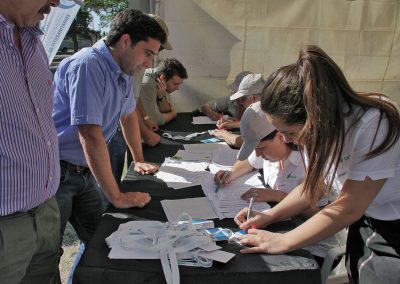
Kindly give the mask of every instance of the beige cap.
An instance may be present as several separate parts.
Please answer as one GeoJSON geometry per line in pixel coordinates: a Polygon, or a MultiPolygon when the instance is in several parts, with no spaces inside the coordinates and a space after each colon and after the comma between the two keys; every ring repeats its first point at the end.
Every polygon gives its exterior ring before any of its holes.
{"type": "Polygon", "coordinates": [[[261,93],[263,89],[265,84],[265,80],[261,74],[250,74],[246,76],[245,76],[241,82],[238,90],[236,93],[230,96],[230,100],[235,100],[241,97],[251,95],[259,94],[261,93]]]}
{"type": "Polygon", "coordinates": [[[237,158],[239,160],[246,160],[254,150],[259,142],[265,137],[274,131],[275,129],[269,122],[266,117],[266,115],[261,109],[260,102],[257,102],[250,105],[245,111],[241,119],[240,124],[240,129],[241,135],[243,139],[243,143],[238,153],[237,158]]]}
{"type": "Polygon", "coordinates": [[[157,21],[158,25],[159,24],[166,34],[166,42],[161,45],[164,49],[168,50],[172,50],[173,49],[172,46],[168,40],[169,32],[168,28],[165,22],[159,16],[152,14],[148,14],[148,16],[149,16],[157,21]]]}

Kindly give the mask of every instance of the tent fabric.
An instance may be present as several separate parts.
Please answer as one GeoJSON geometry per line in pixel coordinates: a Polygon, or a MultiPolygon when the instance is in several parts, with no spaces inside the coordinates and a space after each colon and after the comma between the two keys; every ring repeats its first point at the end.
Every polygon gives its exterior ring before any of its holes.
{"type": "Polygon", "coordinates": [[[189,79],[185,80],[180,90],[171,97],[178,111],[186,111],[197,108],[203,103],[213,98],[225,96],[229,93],[227,84],[231,83],[238,72],[248,70],[263,74],[266,79],[272,71],[281,66],[292,63],[296,60],[301,46],[307,44],[316,44],[325,50],[340,66],[354,89],[358,91],[374,91],[383,92],[399,103],[400,97],[400,1],[396,0],[217,0],[160,0],[159,15],[165,19],[170,31],[169,39],[175,48],[171,51],[162,51],[159,58],[176,57],[184,64],[188,71],[189,79]]]}

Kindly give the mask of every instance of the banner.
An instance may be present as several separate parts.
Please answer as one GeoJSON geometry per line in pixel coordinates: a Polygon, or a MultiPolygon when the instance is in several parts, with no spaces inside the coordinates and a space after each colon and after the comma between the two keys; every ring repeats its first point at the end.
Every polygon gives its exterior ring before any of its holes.
{"type": "Polygon", "coordinates": [[[83,4],[83,0],[61,0],[59,6],[52,9],[50,14],[46,15],[44,19],[40,24],[40,29],[42,30],[43,34],[41,38],[49,59],[49,63],[51,63],[55,56],[66,34],[82,4],[83,4]]]}

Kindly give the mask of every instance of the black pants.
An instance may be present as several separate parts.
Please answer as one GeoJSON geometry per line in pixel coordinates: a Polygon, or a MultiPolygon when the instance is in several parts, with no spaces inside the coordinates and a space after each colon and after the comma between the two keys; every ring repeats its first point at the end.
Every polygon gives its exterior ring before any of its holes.
{"type": "Polygon", "coordinates": [[[347,242],[346,261],[346,265],[349,276],[350,283],[375,284],[381,283],[388,284],[393,284],[400,283],[400,220],[388,221],[383,221],[363,216],[362,218],[349,227],[347,242]]]}

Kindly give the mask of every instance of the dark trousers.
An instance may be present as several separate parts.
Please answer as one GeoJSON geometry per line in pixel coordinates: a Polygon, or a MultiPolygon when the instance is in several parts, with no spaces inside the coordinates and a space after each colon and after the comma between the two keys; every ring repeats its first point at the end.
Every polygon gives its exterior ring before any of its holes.
{"type": "Polygon", "coordinates": [[[101,198],[97,183],[94,177],[88,168],[76,166],[63,161],[60,161],[60,184],[57,192],[56,197],[60,212],[60,230],[61,236],[63,236],[67,222],[69,221],[73,227],[81,241],[87,243],[92,237],[96,229],[102,215],[104,211],[102,205],[101,198]]]}
{"type": "Polygon", "coordinates": [[[32,284],[53,283],[57,283],[57,271],[59,251],[59,210],[54,197],[28,212],[22,212],[0,217],[0,284],[23,283],[32,284]]]}
{"type": "Polygon", "coordinates": [[[399,284],[400,282],[400,220],[390,221],[384,221],[378,220],[364,216],[349,227],[347,242],[346,261],[346,265],[349,276],[350,283],[375,284],[399,284]]]}

